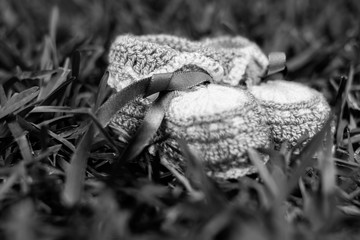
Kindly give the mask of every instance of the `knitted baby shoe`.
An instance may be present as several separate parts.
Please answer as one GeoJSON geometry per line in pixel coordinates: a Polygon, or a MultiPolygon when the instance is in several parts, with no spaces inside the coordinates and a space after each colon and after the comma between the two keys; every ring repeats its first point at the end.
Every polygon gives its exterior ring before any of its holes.
{"type": "Polygon", "coordinates": [[[311,138],[320,129],[328,118],[330,111],[330,107],[321,93],[317,91],[299,83],[282,80],[277,80],[275,81],[269,81],[258,86],[251,86],[249,90],[264,108],[267,113],[267,122],[270,126],[273,138],[276,143],[281,143],[287,141],[293,145],[295,145],[301,136],[307,132],[311,138]]]}
{"type": "Polygon", "coordinates": [[[209,175],[220,178],[237,178],[255,172],[254,168],[250,163],[247,156],[247,150],[250,148],[266,147],[269,142],[269,128],[266,124],[263,110],[249,92],[245,90],[218,85],[210,84],[210,85],[198,87],[192,91],[186,92],[179,92],[178,95],[171,100],[164,122],[164,128],[169,140],[165,143],[162,153],[170,157],[168,159],[177,159],[179,156],[174,157],[177,147],[171,139],[178,138],[185,139],[189,144],[200,152],[206,166],[209,175]]]}

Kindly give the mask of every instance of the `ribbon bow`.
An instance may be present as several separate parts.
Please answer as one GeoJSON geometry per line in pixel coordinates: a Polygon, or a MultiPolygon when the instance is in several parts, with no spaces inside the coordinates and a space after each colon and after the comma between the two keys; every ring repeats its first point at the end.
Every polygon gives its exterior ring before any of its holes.
{"type": "Polygon", "coordinates": [[[156,133],[162,122],[168,105],[173,96],[173,91],[183,91],[198,85],[208,83],[212,81],[211,76],[206,73],[198,71],[193,72],[179,72],[155,74],[151,77],[140,80],[126,87],[109,98],[99,109],[96,114],[100,123],[104,127],[108,124],[113,115],[127,103],[139,97],[147,97],[155,93],[160,93],[158,97],[151,105],[147,113],[146,114],[142,124],[123,153],[121,157],[129,161],[132,160],[144,150],[156,133]]]}
{"type": "MultiPolygon", "coordinates": [[[[156,100],[151,105],[147,113],[146,114],[142,124],[123,153],[121,157],[127,159],[128,161],[132,160],[141,153],[155,135],[163,120],[167,107],[174,95],[173,91],[183,91],[191,88],[195,86],[207,83],[212,82],[212,77],[207,73],[199,71],[190,71],[188,72],[179,72],[155,74],[151,77],[145,78],[135,82],[110,97],[101,107],[97,112],[97,116],[99,121],[104,128],[107,125],[112,117],[127,103],[139,97],[145,98],[156,93],[160,93],[156,100]]],[[[269,66],[266,77],[282,71],[286,70],[285,62],[286,60],[285,54],[276,52],[269,55],[269,66]]]]}

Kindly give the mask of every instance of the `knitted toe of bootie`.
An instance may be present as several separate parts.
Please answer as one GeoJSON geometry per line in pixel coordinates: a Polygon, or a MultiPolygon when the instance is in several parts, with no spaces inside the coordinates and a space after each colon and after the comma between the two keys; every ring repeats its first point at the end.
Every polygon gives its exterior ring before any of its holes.
{"type": "Polygon", "coordinates": [[[329,116],[330,112],[330,108],[323,95],[319,92],[299,83],[280,80],[270,81],[258,86],[253,86],[249,88],[250,91],[255,97],[267,112],[267,122],[270,126],[273,138],[276,143],[280,143],[287,141],[294,145],[296,144],[300,137],[307,132],[310,137],[314,136],[318,130],[322,127],[329,116]]]}
{"type": "Polygon", "coordinates": [[[181,92],[171,100],[165,119],[164,126],[165,132],[169,139],[164,145],[163,154],[168,155],[170,159],[182,158],[178,156],[173,157],[178,153],[176,145],[172,139],[179,138],[185,139],[189,144],[200,152],[208,171],[209,175],[222,178],[236,178],[254,172],[254,168],[250,163],[247,156],[247,151],[250,147],[254,148],[265,147],[269,144],[269,127],[266,125],[263,110],[257,103],[253,96],[248,91],[212,84],[205,86],[199,87],[189,92],[181,92]]]}

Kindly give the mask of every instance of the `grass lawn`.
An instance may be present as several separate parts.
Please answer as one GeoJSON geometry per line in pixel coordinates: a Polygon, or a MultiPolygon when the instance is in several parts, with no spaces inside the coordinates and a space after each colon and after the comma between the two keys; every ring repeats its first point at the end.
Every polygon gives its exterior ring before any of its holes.
{"type": "MultiPolygon", "coordinates": [[[[154,0],[59,1],[53,0],[0,0],[0,239],[23,240],[54,239],[136,239],[292,239],[360,239],[360,37],[360,0],[312,0],[230,0],[226,1],[154,0]],[[225,35],[243,35],[258,43],[265,52],[282,51],[287,55],[287,79],[306,84],[322,92],[332,107],[333,119],[300,152],[284,148],[279,151],[269,150],[271,160],[258,174],[229,181],[216,181],[206,177],[197,157],[189,150],[188,178],[182,178],[171,173],[157,159],[146,162],[128,162],[118,157],[125,144],[117,140],[108,129],[99,127],[95,114],[97,109],[113,92],[105,85],[108,49],[116,36],[125,33],[141,34],[158,33],[174,34],[196,40],[206,37],[225,35]],[[283,162],[293,162],[292,166],[284,166],[283,162]]],[[[254,151],[253,161],[260,161],[254,151]]]]}

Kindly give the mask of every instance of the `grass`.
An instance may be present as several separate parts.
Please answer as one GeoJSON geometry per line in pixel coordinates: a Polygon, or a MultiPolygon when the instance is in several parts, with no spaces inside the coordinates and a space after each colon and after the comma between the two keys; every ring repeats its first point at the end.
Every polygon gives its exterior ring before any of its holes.
{"type": "Polygon", "coordinates": [[[267,1],[187,1],[183,0],[161,1],[45,1],[0,0],[0,223],[0,239],[233,239],[358,239],[360,235],[360,190],[359,186],[360,140],[359,22],[360,4],[352,0],[320,1],[281,0],[267,1]],[[106,84],[107,50],[115,35],[128,32],[137,34],[156,33],[170,33],[197,39],[207,36],[242,34],[258,42],[266,52],[283,50],[288,55],[288,79],[305,83],[323,92],[332,106],[335,124],[328,123],[306,146],[300,153],[284,148],[280,151],[267,150],[271,161],[265,166],[261,165],[258,151],[250,151],[251,160],[259,167],[259,176],[244,177],[236,181],[215,182],[205,176],[196,154],[183,143],[179,144],[189,161],[187,178],[175,177],[161,163],[166,164],[159,159],[151,162],[128,162],[117,159],[124,144],[116,140],[107,129],[102,128],[94,114],[111,93],[106,84]]]}

